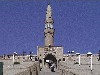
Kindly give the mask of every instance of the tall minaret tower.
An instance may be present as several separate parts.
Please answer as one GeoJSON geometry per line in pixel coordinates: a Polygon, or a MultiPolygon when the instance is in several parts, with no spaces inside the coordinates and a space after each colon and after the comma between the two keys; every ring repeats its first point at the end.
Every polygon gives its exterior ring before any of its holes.
{"type": "Polygon", "coordinates": [[[48,5],[46,13],[45,27],[44,33],[45,37],[45,46],[53,46],[54,44],[54,33],[53,24],[54,22],[52,18],[52,10],[50,5],[48,5]]]}
{"type": "Polygon", "coordinates": [[[37,48],[38,52],[37,50],[37,56],[39,60],[41,60],[40,64],[40,68],[43,68],[48,66],[49,67],[47,63],[46,64],[46,60],[51,60],[54,64],[55,62],[55,64],[58,68],[57,62],[58,64],[59,59],[60,60],[62,61],[63,55],[63,47],[61,46],[54,46],[54,33],[55,29],[53,28],[53,24],[54,22],[52,16],[52,10],[50,5],[48,5],[47,8],[46,12],[45,27],[44,31],[45,41],[45,45],[43,46],[38,46],[37,48]]]}

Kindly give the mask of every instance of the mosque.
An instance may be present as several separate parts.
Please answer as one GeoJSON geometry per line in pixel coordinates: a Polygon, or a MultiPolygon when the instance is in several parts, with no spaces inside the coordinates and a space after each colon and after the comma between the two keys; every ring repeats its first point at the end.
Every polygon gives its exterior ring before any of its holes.
{"type": "Polygon", "coordinates": [[[58,62],[61,61],[62,61],[63,55],[63,47],[59,46],[55,46],[54,43],[54,38],[55,30],[53,26],[54,21],[52,15],[52,9],[50,5],[48,5],[46,13],[45,25],[44,34],[45,39],[44,37],[45,43],[45,45],[43,46],[38,46],[37,51],[38,49],[37,53],[38,59],[39,57],[41,67],[45,67],[44,66],[46,67],[48,64],[48,62],[50,66],[50,60],[53,64],[54,63],[57,65],[58,62]]]}

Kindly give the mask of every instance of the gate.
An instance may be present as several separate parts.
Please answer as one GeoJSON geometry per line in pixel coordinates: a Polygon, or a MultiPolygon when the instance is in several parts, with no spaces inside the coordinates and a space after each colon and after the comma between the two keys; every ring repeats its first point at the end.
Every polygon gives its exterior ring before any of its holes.
{"type": "Polygon", "coordinates": [[[3,75],[3,62],[0,62],[0,75],[3,75]]]}

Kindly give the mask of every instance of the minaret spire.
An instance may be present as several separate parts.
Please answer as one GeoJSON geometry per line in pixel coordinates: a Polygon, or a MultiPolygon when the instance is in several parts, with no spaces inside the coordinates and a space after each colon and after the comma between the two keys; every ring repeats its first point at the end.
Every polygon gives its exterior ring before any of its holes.
{"type": "Polygon", "coordinates": [[[46,17],[45,24],[45,28],[53,28],[53,21],[54,23],[52,16],[52,9],[50,5],[47,6],[46,17]]]}
{"type": "Polygon", "coordinates": [[[52,16],[52,10],[50,5],[47,6],[46,14],[45,27],[44,33],[45,37],[45,46],[54,46],[54,31],[53,24],[54,22],[52,16]]]}

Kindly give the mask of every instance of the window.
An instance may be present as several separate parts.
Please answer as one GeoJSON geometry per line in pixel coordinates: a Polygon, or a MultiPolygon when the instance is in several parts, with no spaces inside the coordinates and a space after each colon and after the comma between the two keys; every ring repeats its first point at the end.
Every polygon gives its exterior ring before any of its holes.
{"type": "Polygon", "coordinates": [[[65,61],[65,58],[63,58],[63,61],[65,61]]]}
{"type": "Polygon", "coordinates": [[[49,18],[51,18],[50,16],[49,18]]]}

